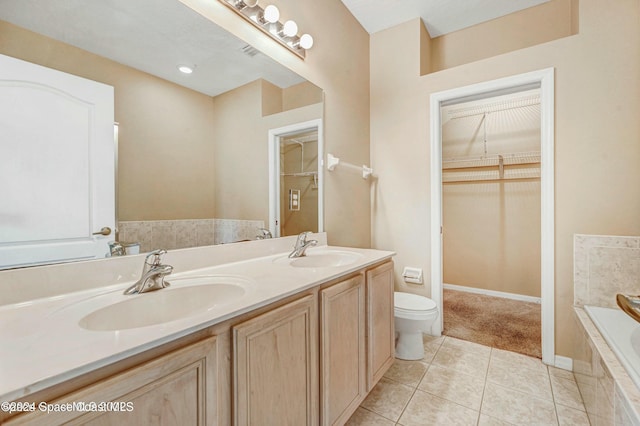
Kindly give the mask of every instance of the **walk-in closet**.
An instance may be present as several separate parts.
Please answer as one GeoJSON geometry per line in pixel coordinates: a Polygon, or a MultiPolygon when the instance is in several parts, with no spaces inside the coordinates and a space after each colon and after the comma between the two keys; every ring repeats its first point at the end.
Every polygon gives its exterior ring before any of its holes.
{"type": "Polygon", "coordinates": [[[540,116],[540,99],[539,88],[442,106],[442,198],[443,232],[444,333],[458,338],[541,357],[540,297],[541,293],[540,262],[541,257],[540,116]]]}

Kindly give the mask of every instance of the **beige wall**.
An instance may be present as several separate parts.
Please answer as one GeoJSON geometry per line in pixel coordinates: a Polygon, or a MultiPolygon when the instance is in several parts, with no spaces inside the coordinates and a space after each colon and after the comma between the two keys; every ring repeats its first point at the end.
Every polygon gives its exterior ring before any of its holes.
{"type": "Polygon", "coordinates": [[[212,217],[214,210],[213,181],[214,177],[212,163],[214,158],[211,121],[213,110],[212,98],[71,46],[0,21],[0,53],[111,85],[115,87],[115,118],[119,125],[119,220],[138,220],[202,218],[212,217]]]}
{"type": "Polygon", "coordinates": [[[282,112],[282,90],[264,80],[258,80],[215,97],[213,101],[214,109],[213,122],[216,158],[222,159],[215,167],[215,217],[226,219],[263,220],[268,224],[269,214],[269,188],[268,141],[267,136],[269,130],[322,117],[322,103],[298,108],[282,112]]]}
{"type": "Polygon", "coordinates": [[[315,104],[323,102],[323,94],[321,89],[309,82],[304,82],[289,87],[282,90],[282,110],[284,111],[293,109],[308,105],[315,104]]]}
{"type": "Polygon", "coordinates": [[[578,30],[575,17],[578,13],[578,0],[552,0],[537,6],[499,18],[499,22],[492,21],[474,26],[462,31],[455,32],[432,39],[429,53],[430,61],[427,72],[435,72],[489,57],[521,49],[576,34],[578,30]]]}
{"type": "MultiPolygon", "coordinates": [[[[549,67],[555,67],[555,309],[556,353],[565,356],[572,355],[572,339],[575,332],[571,308],[573,301],[573,233],[638,235],[640,231],[640,167],[640,54],[640,3],[636,0],[618,0],[614,2],[581,0],[579,12],[579,34],[452,68],[420,77],[420,58],[421,22],[417,19],[371,36],[371,147],[372,165],[379,177],[372,205],[372,234],[374,247],[396,249],[396,272],[398,288],[429,295],[430,258],[429,131],[429,95],[435,92],[549,67]],[[399,278],[399,272],[404,265],[424,268],[426,279],[425,287],[406,287],[399,278]]],[[[524,37],[518,33],[504,33],[502,37],[524,37]]],[[[501,26],[499,18],[491,24],[501,26]]]]}
{"type": "MultiPolygon", "coordinates": [[[[339,0],[324,0],[320,2],[309,0],[279,0],[278,4],[281,14],[281,22],[292,18],[298,23],[300,30],[313,35],[315,44],[308,53],[306,59],[302,60],[262,33],[219,2],[207,0],[180,0],[229,31],[324,90],[325,97],[323,118],[324,122],[325,153],[329,152],[350,163],[365,164],[369,161],[369,36],[339,0]]],[[[356,174],[336,173],[325,173],[325,230],[330,244],[347,246],[368,247],[370,243],[370,181],[366,181],[356,174]]]]}

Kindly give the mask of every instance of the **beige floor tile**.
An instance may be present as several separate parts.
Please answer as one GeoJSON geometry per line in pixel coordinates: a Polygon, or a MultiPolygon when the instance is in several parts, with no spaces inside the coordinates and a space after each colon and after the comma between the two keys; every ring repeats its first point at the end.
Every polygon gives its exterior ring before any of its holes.
{"type": "Polygon", "coordinates": [[[530,394],[534,396],[553,401],[553,396],[549,377],[546,370],[541,370],[522,368],[515,364],[496,358],[492,357],[489,366],[487,377],[487,382],[494,383],[504,387],[510,388],[530,394]]]}
{"type": "Polygon", "coordinates": [[[411,387],[398,383],[383,377],[372,390],[360,406],[391,420],[397,421],[414,391],[411,387]]]}
{"type": "Polygon", "coordinates": [[[487,346],[477,343],[463,340],[447,336],[442,344],[444,346],[449,347],[453,347],[477,353],[485,356],[489,356],[491,352],[491,347],[487,346]]]}
{"type": "Polygon", "coordinates": [[[552,377],[551,381],[554,398],[556,404],[560,404],[566,406],[584,411],[586,410],[578,387],[575,381],[561,378],[552,377]]]}
{"type": "Polygon", "coordinates": [[[444,425],[446,426],[463,425],[476,426],[479,413],[476,411],[437,397],[421,391],[418,389],[411,399],[400,419],[398,424],[405,426],[444,425]]]}
{"type": "Polygon", "coordinates": [[[557,425],[557,421],[554,402],[534,397],[529,394],[500,386],[490,382],[486,383],[482,405],[482,413],[513,424],[520,425],[557,425]]]}
{"type": "Polygon", "coordinates": [[[423,335],[423,345],[425,353],[423,360],[423,362],[430,363],[433,359],[441,346],[444,340],[444,336],[437,337],[428,335],[423,335]]]}
{"type": "Polygon", "coordinates": [[[502,420],[489,416],[485,414],[480,414],[479,423],[478,421],[478,426],[513,426],[512,424],[502,420]]]}
{"type": "Polygon", "coordinates": [[[589,419],[586,412],[572,408],[557,404],[556,403],[556,408],[558,417],[559,425],[562,426],[589,426],[590,424],[589,419]]]}
{"type": "Polygon", "coordinates": [[[347,420],[346,426],[394,426],[395,422],[392,421],[372,412],[365,409],[360,406],[348,421],[347,420]]]}
{"type": "Polygon", "coordinates": [[[484,387],[484,379],[435,365],[431,365],[417,388],[431,394],[456,403],[463,406],[476,410],[480,409],[484,387]]]}
{"type": "Polygon", "coordinates": [[[485,379],[490,356],[485,356],[475,352],[462,349],[458,347],[446,346],[443,344],[435,356],[431,365],[435,365],[454,370],[477,377],[485,379]]]}
{"type": "Polygon", "coordinates": [[[537,358],[528,356],[521,354],[500,349],[492,348],[491,355],[492,359],[508,362],[522,368],[532,369],[547,372],[548,374],[547,366],[543,364],[541,360],[537,358]]]}
{"type": "Polygon", "coordinates": [[[439,347],[443,342],[445,340],[445,336],[444,335],[438,336],[430,336],[432,335],[423,334],[423,342],[426,346],[426,344],[437,346],[439,347]]]}
{"type": "Polygon", "coordinates": [[[428,364],[421,361],[409,361],[396,359],[393,364],[385,374],[384,377],[415,388],[417,386],[427,370],[428,364]]]}

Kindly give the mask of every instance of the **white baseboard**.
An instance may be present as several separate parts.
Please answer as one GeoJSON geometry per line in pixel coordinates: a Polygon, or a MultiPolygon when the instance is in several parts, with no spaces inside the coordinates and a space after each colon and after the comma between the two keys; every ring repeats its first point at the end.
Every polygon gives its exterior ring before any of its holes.
{"type": "Polygon", "coordinates": [[[571,358],[557,355],[556,354],[555,359],[554,367],[570,371],[573,371],[573,359],[571,358]]]}
{"type": "Polygon", "coordinates": [[[515,300],[527,302],[541,304],[541,298],[504,292],[470,287],[443,283],[443,288],[458,291],[462,291],[466,292],[486,295],[490,296],[499,297],[515,300]]]}

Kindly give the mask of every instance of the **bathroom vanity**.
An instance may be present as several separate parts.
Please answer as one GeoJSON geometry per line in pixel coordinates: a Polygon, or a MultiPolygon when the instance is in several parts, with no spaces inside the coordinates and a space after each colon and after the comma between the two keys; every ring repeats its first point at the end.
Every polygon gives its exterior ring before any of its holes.
{"type": "MultiPolygon", "coordinates": [[[[393,308],[393,252],[323,246],[309,249],[305,258],[286,258],[294,237],[232,245],[169,251],[165,261],[174,266],[176,273],[168,277],[171,287],[150,293],[131,296],[122,295],[126,282],[0,307],[0,321],[13,320],[16,327],[2,326],[3,348],[0,352],[0,400],[34,402],[34,411],[23,414],[0,412],[2,424],[147,424],[162,420],[162,424],[238,425],[257,424],[344,424],[393,362],[394,350],[393,308]],[[225,280],[243,291],[226,288],[219,296],[221,303],[205,309],[200,296],[225,280]],[[191,315],[157,314],[142,302],[131,302],[152,297],[148,302],[163,311],[170,310],[174,299],[194,307],[191,315]],[[139,313],[123,321],[122,305],[139,313]],[[36,325],[40,328],[24,335],[16,332],[36,325]],[[48,413],[42,409],[61,410],[48,413]]],[[[65,276],[73,265],[66,265],[64,273],[51,266],[51,274],[65,276]]],[[[317,234],[321,245],[326,243],[326,234],[317,234]]],[[[97,261],[94,266],[106,268],[107,261],[97,261]]],[[[136,256],[126,262],[141,262],[142,256],[136,256]]]]}

